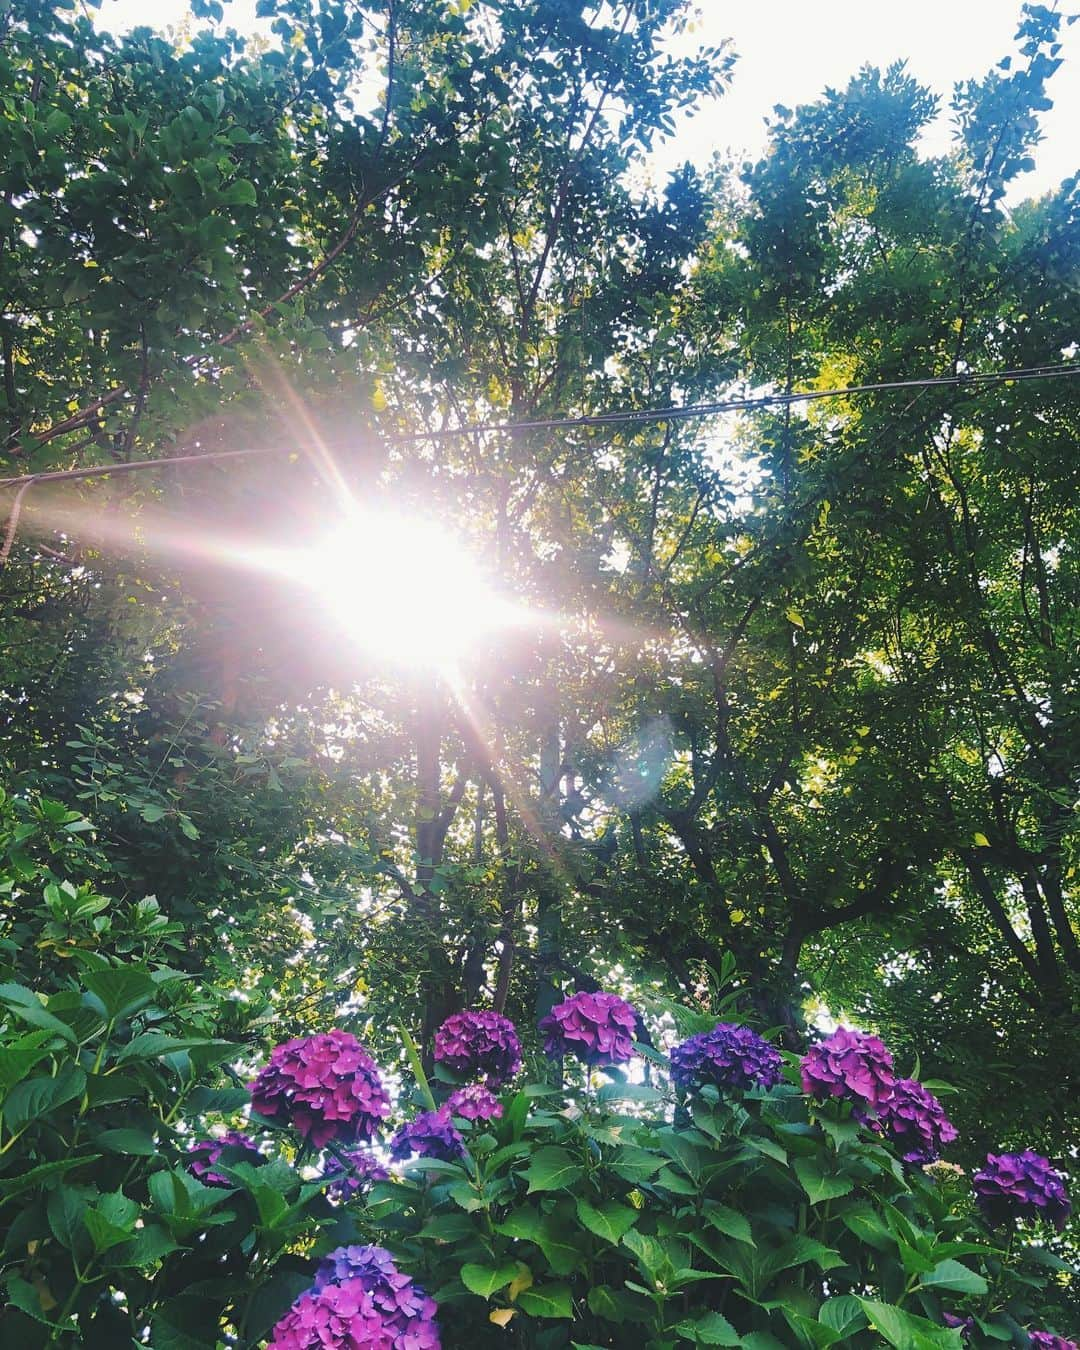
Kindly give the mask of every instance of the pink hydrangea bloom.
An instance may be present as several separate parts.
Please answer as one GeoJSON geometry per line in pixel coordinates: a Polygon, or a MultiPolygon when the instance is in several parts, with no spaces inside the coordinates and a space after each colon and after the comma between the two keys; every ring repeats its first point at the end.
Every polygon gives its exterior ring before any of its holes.
{"type": "Polygon", "coordinates": [[[517,1072],[521,1064],[520,1044],[513,1023],[503,1015],[487,1010],[466,1010],[449,1016],[435,1034],[434,1058],[456,1074],[486,1077],[490,1086],[497,1088],[509,1081],[517,1072]]]}
{"type": "Polygon", "coordinates": [[[400,1127],[391,1140],[390,1151],[392,1157],[399,1160],[415,1155],[451,1162],[457,1161],[465,1155],[465,1147],[463,1138],[451,1121],[446,1106],[437,1111],[420,1112],[410,1121],[400,1127]]]}
{"type": "Polygon", "coordinates": [[[944,1145],[958,1138],[958,1131],[948,1118],[938,1099],[914,1079],[898,1079],[892,1091],[879,1108],[879,1119],[884,1130],[900,1148],[904,1162],[922,1165],[937,1159],[944,1145]]]}
{"type": "Polygon", "coordinates": [[[1032,1330],[1028,1333],[1032,1350],[1080,1350],[1080,1346],[1075,1341],[1063,1338],[1051,1332],[1032,1330]]]}
{"type": "Polygon", "coordinates": [[[1064,1226],[1072,1209],[1063,1175],[1052,1167],[1048,1159],[1030,1150],[1019,1153],[988,1154],[984,1168],[975,1173],[972,1180],[977,1202],[990,1223],[997,1226],[1017,1217],[1048,1220],[1060,1231],[1064,1226]]]}
{"type": "Polygon", "coordinates": [[[306,1291],[275,1326],[268,1350],[440,1350],[439,1332],[434,1319],[436,1306],[433,1300],[425,1299],[422,1315],[387,1314],[361,1277],[306,1291]]]}
{"type": "Polygon", "coordinates": [[[389,1113],[390,1104],[375,1063],[352,1034],[336,1029],[330,1032],[290,1041],[273,1049],[270,1064],[259,1073],[251,1088],[253,1112],[291,1125],[318,1149],[334,1139],[347,1143],[370,1139],[389,1113]]]}
{"type": "Polygon", "coordinates": [[[376,1182],[388,1179],[389,1173],[374,1154],[363,1150],[346,1151],[340,1158],[331,1154],[323,1168],[323,1177],[334,1179],[326,1190],[326,1196],[336,1203],[344,1203],[359,1191],[368,1189],[376,1182]]]}
{"type": "Polygon", "coordinates": [[[338,1248],[323,1259],[317,1270],[313,1287],[300,1297],[275,1328],[268,1350],[322,1350],[323,1346],[335,1350],[440,1350],[436,1303],[406,1275],[399,1271],[387,1249],[371,1245],[353,1245],[338,1248]]]}
{"type": "Polygon", "coordinates": [[[539,1030],[545,1035],[544,1052],[551,1057],[572,1053],[591,1065],[613,1065],[629,1061],[634,1055],[633,1041],[635,1037],[638,1018],[634,1008],[616,994],[580,992],[557,1005],[539,1022],[539,1030]]]}
{"type": "Polygon", "coordinates": [[[867,1105],[878,1114],[895,1087],[892,1057],[880,1039],[874,1036],[842,1027],[808,1051],[802,1062],[801,1071],[803,1089],[809,1095],[820,1100],[832,1097],[843,1098],[867,1105]]]}
{"type": "Polygon", "coordinates": [[[264,1161],[254,1141],[245,1135],[234,1131],[230,1131],[218,1138],[208,1138],[189,1144],[187,1168],[205,1186],[227,1188],[234,1185],[227,1177],[212,1169],[225,1148],[232,1148],[242,1150],[249,1155],[242,1160],[258,1165],[264,1161]]]}
{"type": "Polygon", "coordinates": [[[503,1107],[497,1098],[482,1083],[474,1083],[454,1091],[448,1098],[445,1104],[445,1108],[451,1116],[455,1116],[472,1121],[486,1121],[500,1117],[503,1113],[503,1107]]]}

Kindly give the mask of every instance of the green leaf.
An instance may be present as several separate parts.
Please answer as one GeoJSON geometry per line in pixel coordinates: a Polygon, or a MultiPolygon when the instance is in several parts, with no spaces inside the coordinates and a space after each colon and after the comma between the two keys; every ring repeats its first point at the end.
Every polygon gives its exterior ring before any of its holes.
{"type": "Polygon", "coordinates": [[[108,1018],[113,1021],[129,1015],[150,1001],[156,992],[156,985],[147,971],[133,967],[111,967],[103,970],[87,972],[82,978],[85,986],[101,1003],[108,1018]]]}
{"type": "Polygon", "coordinates": [[[72,1028],[48,1011],[36,994],[20,985],[12,983],[0,985],[0,1001],[4,1002],[15,1016],[31,1025],[60,1036],[70,1044],[76,1044],[76,1037],[72,1028]]]}
{"type": "Polygon", "coordinates": [[[746,1217],[728,1206],[708,1201],[704,1208],[703,1215],[707,1222],[724,1234],[755,1247],[755,1245],[750,1224],[746,1217]]]}
{"type": "Polygon", "coordinates": [[[248,179],[239,179],[230,184],[223,194],[223,201],[230,205],[256,205],[258,199],[255,185],[248,179]]]}
{"type": "Polygon", "coordinates": [[[962,1343],[960,1332],[906,1312],[895,1306],[860,1297],[858,1300],[872,1328],[880,1334],[896,1350],[960,1350],[962,1343]]]}
{"type": "Polygon", "coordinates": [[[809,1199],[811,1204],[817,1204],[849,1194],[854,1188],[854,1182],[848,1177],[825,1174],[816,1160],[808,1158],[797,1158],[794,1163],[794,1170],[809,1199]]]}
{"type": "Polygon", "coordinates": [[[89,1154],[82,1157],[68,1158],[41,1164],[22,1174],[0,1178],[0,1199],[8,1199],[36,1186],[43,1181],[55,1179],[79,1167],[91,1164],[99,1160],[102,1154],[89,1154]]]}
{"type": "Polygon", "coordinates": [[[818,1320],[824,1325],[844,1335],[862,1328],[865,1324],[866,1318],[857,1298],[850,1295],[841,1295],[826,1300],[818,1311],[818,1320]]]}
{"type": "Polygon", "coordinates": [[[545,1146],[534,1154],[524,1174],[528,1182],[528,1193],[563,1189],[575,1183],[583,1175],[584,1169],[567,1150],[556,1146],[545,1146]]]}
{"type": "Polygon", "coordinates": [[[311,1286],[311,1275],[307,1272],[278,1267],[251,1295],[243,1323],[246,1342],[253,1344],[264,1339],[300,1294],[311,1286]]]}
{"type": "Polygon", "coordinates": [[[577,1215],[584,1227],[607,1242],[617,1246],[625,1232],[632,1227],[639,1217],[638,1211],[614,1201],[604,1201],[595,1206],[583,1198],[579,1198],[576,1205],[577,1215]]]}
{"type": "Polygon", "coordinates": [[[93,1142],[109,1151],[123,1155],[153,1157],[158,1151],[158,1146],[153,1136],[145,1131],[128,1127],[121,1127],[106,1130],[96,1135],[93,1142]]]}
{"type": "Polygon", "coordinates": [[[511,1261],[497,1266],[486,1266],[474,1263],[468,1263],[462,1266],[460,1272],[461,1281],[469,1291],[489,1300],[494,1293],[510,1284],[518,1274],[518,1267],[516,1262],[511,1261]]]}
{"type": "Polygon", "coordinates": [[[726,1319],[719,1312],[709,1311],[696,1319],[681,1322],[676,1328],[677,1333],[696,1345],[739,1346],[743,1343],[740,1336],[726,1319]]]}
{"type": "Polygon", "coordinates": [[[654,1153],[633,1145],[625,1145],[617,1151],[610,1165],[613,1172],[621,1178],[634,1184],[640,1184],[647,1181],[657,1173],[663,1165],[663,1160],[654,1153]]]}
{"type": "Polygon", "coordinates": [[[46,1116],[53,1110],[82,1095],[86,1085],[86,1074],[80,1067],[70,1062],[63,1065],[55,1076],[37,1077],[21,1082],[10,1093],[3,1104],[2,1115],[9,1129],[17,1132],[29,1123],[46,1116]]]}
{"type": "Polygon", "coordinates": [[[518,1295],[517,1304],[524,1312],[533,1317],[572,1319],[574,1315],[570,1287],[564,1284],[533,1285],[518,1295]]]}
{"type": "Polygon", "coordinates": [[[954,1259],[945,1259],[940,1262],[928,1273],[923,1276],[919,1284],[924,1287],[944,1289],[961,1293],[981,1296],[987,1292],[988,1286],[985,1278],[954,1259]]]}

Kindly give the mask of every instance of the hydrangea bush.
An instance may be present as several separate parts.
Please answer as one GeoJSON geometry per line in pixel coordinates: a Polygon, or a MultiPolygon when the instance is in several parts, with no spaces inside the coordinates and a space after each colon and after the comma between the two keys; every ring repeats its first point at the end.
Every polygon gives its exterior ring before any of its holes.
{"type": "Polygon", "coordinates": [[[389,1148],[402,1165],[349,1205],[349,1221],[361,1242],[338,1247],[313,1267],[311,1283],[279,1322],[270,1345],[278,1350],[323,1346],[519,1346],[549,1348],[744,1346],[749,1350],[893,1346],[901,1350],[1006,1344],[1068,1350],[1074,1344],[1036,1320],[1039,1292],[1064,1269],[1045,1243],[1069,1212],[1064,1180],[1037,1154],[992,1155],[974,1178],[941,1155],[958,1136],[940,1102],[925,1085],[895,1075],[891,1054],[878,1038],[842,1027],[799,1057],[784,1055],[750,1027],[725,1022],[676,1044],[666,1058],[632,1040],[639,1014],[616,994],[567,998],[538,1028],[549,1056],[575,1055],[585,1064],[576,1087],[530,1082],[498,1099],[483,1082],[453,1089],[439,1106],[413,1055],[425,1108],[398,1127],[389,1148]],[[640,1055],[641,1076],[613,1072],[640,1055]]]}
{"type": "MultiPolygon", "coordinates": [[[[24,1080],[6,1089],[7,1169],[0,1165],[0,1202],[11,1206],[1,1327],[8,1345],[298,1350],[589,1349],[608,1347],[744,1346],[748,1350],[1002,1347],[1073,1350],[1062,1229],[1071,1214],[1067,1183],[1057,1166],[1033,1151],[993,1153],[970,1175],[947,1155],[960,1140],[932,1086],[899,1077],[879,1039],[844,1027],[795,1057],[733,1020],[700,1029],[662,1054],[637,1040],[641,1016],[618,994],[567,997],[534,1032],[550,1056],[571,1064],[496,1092],[518,1033],[498,1027],[499,1063],[488,1048],[472,1057],[473,1082],[428,1082],[406,1035],[416,1083],[392,1104],[378,1065],[352,1034],[337,1028],[278,1046],[247,1088],[195,1086],[240,1049],[184,1028],[183,985],[167,1007],[149,967],[118,966],[86,975],[82,1002],[65,993],[40,1001],[9,983],[0,997],[86,1034],[99,1066],[87,1073],[62,1032],[17,1029],[0,1066],[24,1080]],[[106,1028],[124,1018],[122,1040],[106,1028]]],[[[453,1044],[484,1020],[457,1021],[453,1044]]]]}

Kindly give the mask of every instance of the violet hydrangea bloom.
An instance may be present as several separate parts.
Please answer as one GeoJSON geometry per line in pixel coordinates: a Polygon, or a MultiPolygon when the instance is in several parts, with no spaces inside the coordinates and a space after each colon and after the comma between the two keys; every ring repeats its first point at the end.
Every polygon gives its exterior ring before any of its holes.
{"type": "Polygon", "coordinates": [[[449,1016],[435,1034],[434,1058],[456,1074],[485,1077],[490,1086],[498,1088],[514,1077],[521,1065],[520,1045],[513,1023],[503,1015],[487,1010],[466,1010],[449,1016]]]}
{"type": "Polygon", "coordinates": [[[498,1099],[482,1083],[474,1083],[454,1091],[448,1098],[444,1106],[448,1114],[472,1121],[485,1122],[502,1116],[503,1108],[498,1099]]]}
{"type": "Polygon", "coordinates": [[[389,1311],[381,1304],[378,1291],[370,1289],[362,1277],[311,1289],[301,1295],[274,1328],[267,1350],[440,1350],[440,1339],[435,1317],[437,1305],[413,1285],[418,1312],[389,1311]]]}
{"type": "Polygon", "coordinates": [[[967,1342],[974,1333],[976,1328],[974,1316],[961,1317],[947,1312],[942,1312],[942,1320],[944,1325],[951,1329],[959,1329],[962,1341],[967,1342]]]}
{"type": "Polygon", "coordinates": [[[328,1198],[338,1203],[344,1203],[359,1191],[366,1190],[376,1182],[388,1179],[389,1173],[374,1154],[363,1150],[343,1152],[342,1157],[331,1155],[323,1168],[323,1178],[334,1178],[325,1191],[328,1198]]]}
{"type": "Polygon", "coordinates": [[[617,995],[604,992],[579,992],[557,1005],[539,1022],[539,1030],[545,1035],[544,1052],[550,1057],[557,1057],[568,1053],[576,1055],[590,1065],[613,1065],[629,1061],[634,1055],[633,1042],[636,1032],[638,1016],[634,1008],[617,995]]]}
{"type": "Polygon", "coordinates": [[[710,1031],[692,1036],[673,1049],[670,1057],[672,1077],[677,1087],[684,1091],[709,1084],[725,1089],[771,1088],[781,1081],[783,1060],[778,1050],[749,1027],[737,1024],[720,1023],[710,1031]]]}
{"type": "Polygon", "coordinates": [[[903,1151],[903,1162],[920,1165],[932,1162],[940,1156],[942,1146],[955,1140],[959,1133],[946,1115],[938,1099],[919,1083],[911,1079],[900,1079],[895,1082],[892,1092],[879,1107],[879,1117],[884,1130],[903,1151]]]}
{"type": "Polygon", "coordinates": [[[868,1105],[878,1113],[895,1086],[892,1057],[880,1039],[874,1036],[847,1028],[841,1027],[807,1052],[802,1061],[801,1072],[803,1089],[809,1095],[822,1101],[830,1097],[844,1098],[868,1105]]]}
{"type": "Polygon", "coordinates": [[[241,1149],[251,1157],[242,1159],[256,1165],[261,1164],[264,1160],[254,1141],[246,1135],[230,1130],[221,1137],[203,1139],[190,1144],[188,1148],[187,1169],[201,1182],[208,1187],[228,1188],[234,1185],[227,1177],[212,1169],[225,1148],[241,1149]]]}
{"type": "Polygon", "coordinates": [[[403,1125],[396,1133],[390,1143],[391,1157],[400,1160],[416,1155],[447,1161],[456,1161],[465,1155],[464,1140],[452,1123],[445,1107],[440,1110],[419,1113],[413,1120],[403,1125]]]}
{"type": "Polygon", "coordinates": [[[1028,1334],[1031,1347],[1035,1350],[1080,1350],[1080,1346],[1074,1341],[1060,1337],[1053,1333],[1039,1330],[1029,1330],[1028,1334]]]}
{"type": "Polygon", "coordinates": [[[1062,1174],[1055,1170],[1046,1158],[1029,1150],[1016,1154],[988,1154],[985,1167],[973,1175],[973,1182],[977,1203],[990,1223],[998,1227],[1013,1217],[1047,1219],[1061,1232],[1071,1211],[1071,1205],[1062,1174]]]}
{"type": "Polygon", "coordinates": [[[371,1140],[381,1121],[389,1114],[390,1104],[375,1063],[353,1035],[336,1028],[327,1033],[292,1040],[274,1048],[269,1065],[260,1072],[252,1085],[252,1110],[262,1115],[291,1125],[318,1149],[334,1138],[350,1144],[358,1139],[371,1140]]]}

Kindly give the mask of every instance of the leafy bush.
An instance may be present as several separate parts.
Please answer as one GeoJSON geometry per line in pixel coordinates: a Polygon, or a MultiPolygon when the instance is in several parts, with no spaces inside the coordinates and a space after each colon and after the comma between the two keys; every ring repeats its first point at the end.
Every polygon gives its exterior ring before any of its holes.
{"type": "Polygon", "coordinates": [[[0,1217],[7,1306],[0,1317],[4,1345],[152,1346],[156,1350],[271,1344],[278,1350],[317,1346],[456,1347],[743,1346],[752,1349],[853,1347],[1068,1346],[1045,1329],[1069,1270],[1053,1249],[1070,1207],[1059,1174],[1037,1154],[992,1155],[974,1179],[938,1156],[954,1133],[930,1086],[896,1076],[890,1054],[877,1038],[843,1030],[799,1058],[781,1054],[748,1027],[682,1015],[690,1036],[667,1058],[641,1042],[642,1020],[620,997],[578,993],[551,1011],[542,1032],[557,1069],[536,1058],[521,1084],[518,1035],[503,1019],[461,1013],[435,1043],[436,1081],[425,1077],[415,1045],[402,1033],[416,1085],[398,1098],[399,1124],[386,1152],[375,1141],[389,1101],[379,1069],[348,1032],[323,1033],[279,1046],[250,1086],[257,1065],[248,1044],[216,1033],[243,1030],[231,997],[169,967],[178,935],[152,899],[117,905],[87,880],[97,864],[88,821],[52,802],[0,800],[0,847],[6,860],[0,1036],[0,1217]]]}

